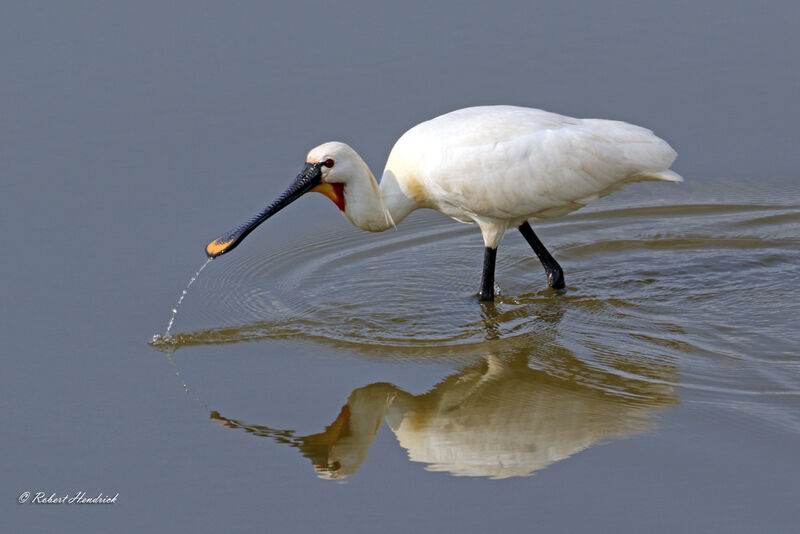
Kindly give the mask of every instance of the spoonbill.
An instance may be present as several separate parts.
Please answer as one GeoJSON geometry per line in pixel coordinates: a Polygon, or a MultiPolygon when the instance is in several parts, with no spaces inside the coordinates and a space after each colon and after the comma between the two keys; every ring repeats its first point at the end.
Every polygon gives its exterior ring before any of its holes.
{"type": "Polygon", "coordinates": [[[284,193],[251,219],[207,244],[205,251],[212,258],[229,252],[260,224],[310,190],[328,196],[352,224],[366,231],[379,232],[394,227],[415,209],[431,208],[464,223],[477,223],[482,233],[485,247],[482,280],[478,297],[483,301],[494,300],[494,275],[497,247],[508,228],[517,227],[544,266],[548,285],[558,290],[566,286],[562,269],[534,232],[528,219],[556,217],[574,211],[632,182],[647,181],[683,182],[682,177],[668,169],[678,155],[668,144],[647,129],[624,122],[599,119],[577,119],[537,109],[511,106],[482,106],[456,110],[414,126],[399,138],[390,152],[379,186],[364,160],[349,146],[340,142],[326,142],[308,152],[304,168],[284,193]]]}

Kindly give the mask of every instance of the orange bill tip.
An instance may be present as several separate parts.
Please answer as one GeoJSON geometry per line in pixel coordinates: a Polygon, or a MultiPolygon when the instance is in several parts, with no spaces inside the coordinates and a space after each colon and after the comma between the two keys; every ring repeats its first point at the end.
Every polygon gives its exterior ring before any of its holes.
{"type": "Polygon", "coordinates": [[[231,239],[223,240],[222,238],[218,238],[207,245],[205,249],[207,256],[213,258],[225,252],[228,247],[235,239],[231,239]]]}

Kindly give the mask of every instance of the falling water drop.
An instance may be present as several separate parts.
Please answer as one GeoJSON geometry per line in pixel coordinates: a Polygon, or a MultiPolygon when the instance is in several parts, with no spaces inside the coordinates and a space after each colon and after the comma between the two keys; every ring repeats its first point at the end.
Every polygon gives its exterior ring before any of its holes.
{"type": "Polygon", "coordinates": [[[152,339],[152,344],[158,346],[166,346],[170,345],[171,337],[170,332],[175,320],[178,310],[187,294],[189,289],[204,269],[214,258],[208,258],[205,262],[190,279],[185,289],[183,289],[174,308],[171,309],[171,316],[167,325],[164,334],[155,334],[152,339]]]}

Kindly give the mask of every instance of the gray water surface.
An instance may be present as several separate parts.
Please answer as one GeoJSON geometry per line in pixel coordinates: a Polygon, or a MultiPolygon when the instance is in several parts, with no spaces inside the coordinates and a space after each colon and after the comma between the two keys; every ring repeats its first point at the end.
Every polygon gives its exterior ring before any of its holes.
{"type": "Polygon", "coordinates": [[[3,268],[2,479],[0,530],[11,532],[318,532],[792,532],[796,530],[800,432],[800,368],[797,354],[800,173],[797,94],[800,54],[795,3],[594,2],[459,4],[406,3],[388,6],[310,2],[285,6],[123,4],[9,5],[0,8],[0,173],[3,177],[1,222],[6,245],[3,268]],[[351,143],[378,174],[394,140],[413,124],[459,107],[495,103],[526,105],[578,116],[622,119],[651,128],[680,152],[675,167],[686,184],[637,184],[566,217],[535,223],[536,231],[565,268],[567,291],[549,290],[540,264],[516,231],[508,234],[499,248],[495,304],[476,302],[483,248],[479,231],[426,210],[415,213],[394,230],[375,235],[352,228],[322,195],[308,195],[258,229],[237,250],[210,263],[187,291],[167,339],[161,338],[182,290],[204,262],[203,245],[270,202],[301,168],[307,149],[327,140],[351,143]],[[22,492],[119,494],[116,504],[17,504],[22,492]]]}

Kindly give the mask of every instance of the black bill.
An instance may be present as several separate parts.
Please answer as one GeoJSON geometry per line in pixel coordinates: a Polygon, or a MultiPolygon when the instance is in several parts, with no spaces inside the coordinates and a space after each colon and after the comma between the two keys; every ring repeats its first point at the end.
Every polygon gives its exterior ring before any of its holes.
{"type": "Polygon", "coordinates": [[[286,191],[263,210],[241,225],[212,241],[206,246],[205,251],[208,257],[214,258],[228,252],[234,248],[251,232],[259,225],[295,200],[321,183],[321,171],[322,163],[306,163],[305,167],[286,191]]]}

